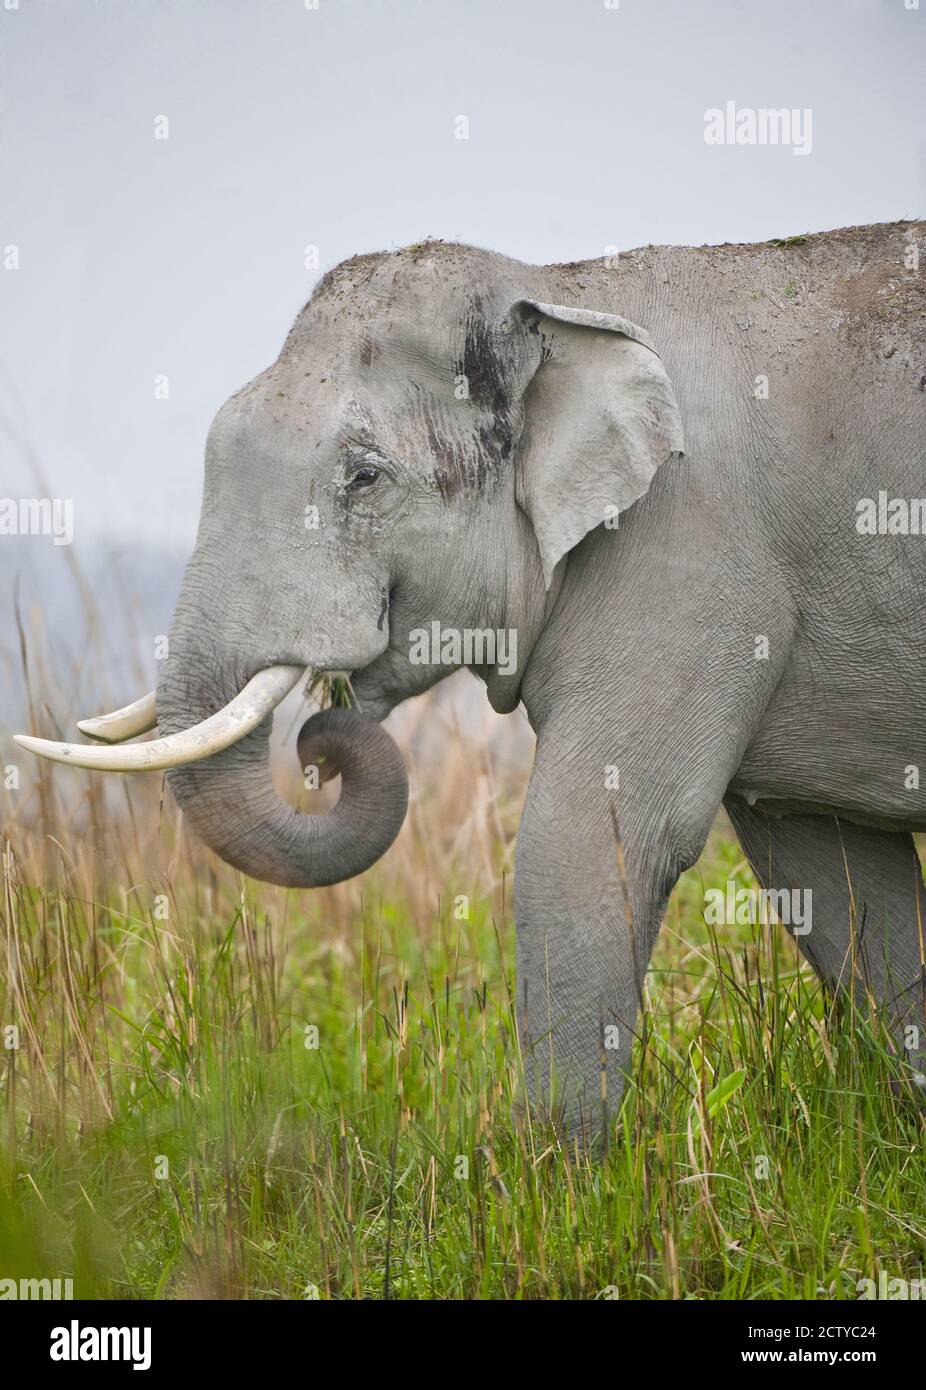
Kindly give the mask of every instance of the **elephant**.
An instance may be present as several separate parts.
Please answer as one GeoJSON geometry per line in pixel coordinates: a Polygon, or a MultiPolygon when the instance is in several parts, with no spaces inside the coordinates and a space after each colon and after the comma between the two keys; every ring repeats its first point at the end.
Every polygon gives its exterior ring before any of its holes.
{"type": "Polygon", "coordinates": [[[509,634],[506,662],[485,643],[469,660],[496,712],[524,706],[537,738],[516,858],[517,1018],[532,1103],[575,1135],[595,1136],[615,1109],[628,1073],[644,974],[673,884],[697,860],[718,810],[724,805],[759,883],[771,893],[802,891],[812,903],[812,926],[794,931],[800,948],[827,984],[875,1004],[896,1030],[899,1066],[922,1085],[924,1011],[923,882],[913,834],[926,828],[920,765],[926,752],[926,361],[921,222],[901,221],[749,245],[643,247],[598,260],[538,267],[469,246],[434,241],[346,260],[326,274],[295,321],[276,362],[222,406],[207,436],[202,513],[155,695],[81,727],[114,746],[25,744],[71,764],[110,768],[167,767],[171,791],[194,829],[223,859],[256,878],[299,888],[331,883],[363,871],[390,847],[406,812],[404,763],[380,721],[464,662],[409,659],[413,633],[509,634]],[[342,797],[329,816],[301,816],[274,791],[269,764],[269,713],[306,670],[350,673],[357,708],[316,714],[300,735],[299,758],[342,773],[342,797]],[[148,744],[117,745],[156,724],[160,736],[148,744]]]}

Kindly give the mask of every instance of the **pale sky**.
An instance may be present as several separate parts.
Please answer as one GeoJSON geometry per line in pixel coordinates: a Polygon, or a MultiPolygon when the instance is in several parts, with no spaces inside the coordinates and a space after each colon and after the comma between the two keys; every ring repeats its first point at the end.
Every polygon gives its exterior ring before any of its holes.
{"type": "Polygon", "coordinates": [[[190,548],[198,516],[204,438],[213,415],[227,396],[274,359],[293,318],[323,271],[350,254],[435,237],[468,241],[530,261],[573,260],[641,244],[745,241],[924,214],[925,0],[773,0],[621,0],[613,10],[602,0],[319,0],[315,10],[300,0],[18,0],[1,0],[0,19],[0,247],[19,247],[20,269],[0,271],[0,407],[3,495],[35,492],[22,463],[24,446],[38,456],[52,495],[74,498],[77,548],[92,548],[100,537],[190,548]],[[811,108],[813,149],[805,158],[783,147],[713,147],[704,141],[705,112],[731,100],[741,107],[811,108]],[[305,245],[319,246],[320,269],[305,269],[305,245]],[[459,115],[469,118],[469,140],[453,138],[459,115]],[[157,117],[169,118],[169,140],[154,139],[157,117]],[[169,400],[155,400],[154,381],[169,378],[169,400]]]}

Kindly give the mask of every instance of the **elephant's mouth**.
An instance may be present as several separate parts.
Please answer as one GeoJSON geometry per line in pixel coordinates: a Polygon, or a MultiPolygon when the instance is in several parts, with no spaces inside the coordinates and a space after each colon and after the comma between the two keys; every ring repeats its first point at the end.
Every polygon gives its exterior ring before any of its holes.
{"type": "Polygon", "coordinates": [[[272,713],[306,673],[302,666],[274,665],[258,672],[218,711],[199,718],[179,705],[174,691],[161,687],[122,709],[78,724],[83,732],[106,746],[76,745],[17,735],[16,743],[37,755],[74,767],[123,772],[166,770],[176,799],[206,843],[224,859],[253,876],[287,886],[321,886],[361,873],[388,849],[401,828],[407,810],[408,784],[402,756],[384,729],[352,710],[332,709],[315,714],[305,724],[297,740],[301,767],[316,764],[322,782],[341,774],[341,797],[327,816],[303,816],[276,794],[269,768],[269,724],[272,713]],[[128,740],[155,728],[159,709],[165,734],[146,743],[127,744],[128,740]]]}

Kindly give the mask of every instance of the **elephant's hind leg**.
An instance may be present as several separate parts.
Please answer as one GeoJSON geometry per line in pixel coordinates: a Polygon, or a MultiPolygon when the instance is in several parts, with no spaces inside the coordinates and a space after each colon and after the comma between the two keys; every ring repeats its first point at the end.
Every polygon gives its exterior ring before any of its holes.
{"type": "Polygon", "coordinates": [[[797,935],[798,944],[819,975],[834,989],[853,990],[859,1000],[870,995],[877,1003],[915,1074],[921,1078],[926,1070],[926,974],[923,957],[923,935],[926,931],[926,891],[913,839],[908,833],[889,833],[844,822],[828,816],[767,816],[731,794],[724,801],[743,849],[761,885],[770,890],[812,889],[812,925],[807,935],[797,935]]]}

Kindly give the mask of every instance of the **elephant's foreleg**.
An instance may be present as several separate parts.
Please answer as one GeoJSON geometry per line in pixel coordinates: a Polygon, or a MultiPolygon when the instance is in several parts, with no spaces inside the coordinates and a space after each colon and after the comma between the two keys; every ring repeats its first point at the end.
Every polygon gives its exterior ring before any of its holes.
{"type": "Polygon", "coordinates": [[[811,931],[797,937],[799,945],[820,976],[833,988],[851,990],[860,1001],[869,996],[877,1003],[915,1073],[926,1072],[926,971],[923,956],[923,934],[926,930],[926,898],[920,865],[911,835],[863,827],[828,816],[766,816],[733,795],[724,801],[745,853],[761,885],[769,889],[812,889],[811,931]]]}
{"type": "Polygon", "coordinates": [[[698,856],[724,788],[707,786],[688,812],[673,812],[667,801],[670,774],[636,765],[630,748],[620,754],[576,741],[572,746],[554,736],[540,741],[518,841],[516,889],[518,1023],[529,1096],[536,1111],[550,1115],[570,1133],[598,1134],[617,1109],[630,1063],[644,976],[669,894],[679,872],[698,856]]]}

